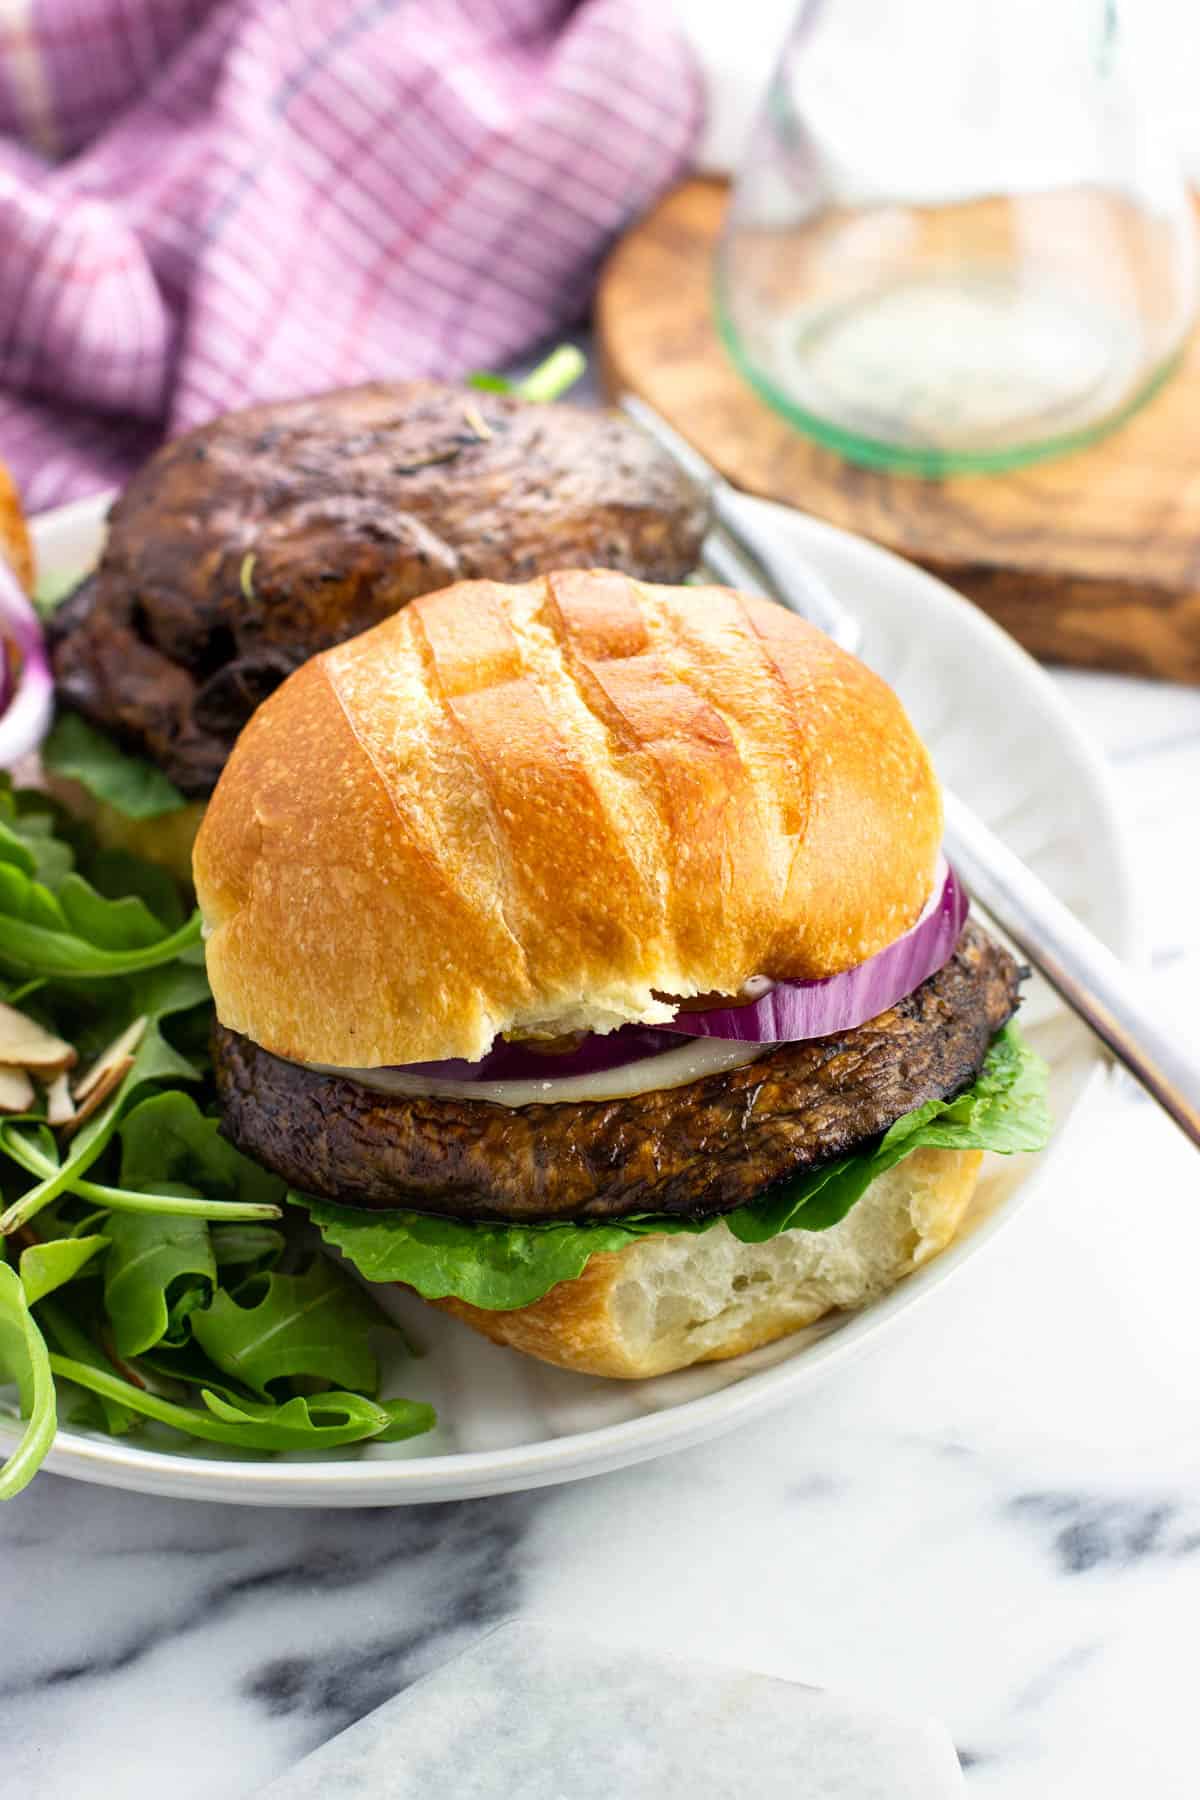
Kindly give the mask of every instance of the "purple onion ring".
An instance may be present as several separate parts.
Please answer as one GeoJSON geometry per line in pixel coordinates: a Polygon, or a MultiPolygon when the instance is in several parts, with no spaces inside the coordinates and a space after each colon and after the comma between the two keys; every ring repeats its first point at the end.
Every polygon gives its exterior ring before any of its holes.
{"type": "Polygon", "coordinates": [[[947,865],[942,886],[911,930],[868,961],[839,975],[816,980],[777,983],[756,1001],[707,1011],[682,1012],[664,1027],[625,1026],[606,1034],[589,1034],[575,1050],[559,1053],[535,1051],[526,1043],[499,1042],[479,1061],[457,1059],[401,1065],[399,1072],[425,1078],[470,1083],[533,1079],[542,1080],[601,1073],[678,1048],[680,1036],[710,1037],[752,1043],[771,1044],[825,1036],[853,1029],[890,1008],[913,991],[949,960],[965,923],[969,901],[954,872],[947,865]]]}
{"type": "Polygon", "coordinates": [[[662,1030],[686,1036],[705,1036],[747,1042],[776,1043],[804,1040],[849,1031],[882,1013],[906,997],[948,961],[961,934],[970,901],[948,864],[940,892],[911,930],[871,958],[845,972],[822,979],[779,982],[755,1002],[706,1011],[681,1013],[662,1030]]]}

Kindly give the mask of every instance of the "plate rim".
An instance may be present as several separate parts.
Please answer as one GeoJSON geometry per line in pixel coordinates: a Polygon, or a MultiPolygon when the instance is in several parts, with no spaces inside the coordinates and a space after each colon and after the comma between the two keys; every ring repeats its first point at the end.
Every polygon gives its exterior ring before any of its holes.
{"type": "MultiPolygon", "coordinates": [[[[606,1472],[688,1447],[746,1422],[828,1375],[840,1363],[864,1351],[890,1326],[922,1304],[1019,1214],[1081,1129],[1111,1073],[1098,1044],[1072,1110],[1018,1187],[978,1227],[837,1330],[809,1345],[802,1356],[785,1359],[719,1389],[634,1418],[524,1444],[477,1451],[451,1451],[409,1459],[244,1462],[184,1455],[60,1431],[44,1466],[59,1475],[132,1491],[241,1504],[404,1505],[525,1490],[606,1472]]],[[[865,538],[777,502],[755,499],[755,505],[840,550],[879,568],[884,577],[919,583],[931,608],[968,626],[992,660],[1010,666],[1035,690],[1087,775],[1106,828],[1116,879],[1109,942],[1117,954],[1139,965],[1146,959],[1144,932],[1136,902],[1134,864],[1110,769],[1087,728],[1068,707],[1049,673],[994,621],[935,575],[865,538]]],[[[38,515],[30,521],[36,545],[47,530],[102,524],[115,492],[107,490],[38,515]]],[[[6,1421],[0,1421],[0,1443],[16,1435],[6,1421]]]]}

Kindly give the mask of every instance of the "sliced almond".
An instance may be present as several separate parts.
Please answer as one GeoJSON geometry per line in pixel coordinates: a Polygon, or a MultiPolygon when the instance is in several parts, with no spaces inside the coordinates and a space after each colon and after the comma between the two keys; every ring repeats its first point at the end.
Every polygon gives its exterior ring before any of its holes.
{"type": "Polygon", "coordinates": [[[65,1133],[69,1137],[92,1115],[122,1082],[134,1063],[134,1056],[128,1055],[118,1060],[106,1062],[104,1074],[93,1083],[71,1118],[65,1125],[65,1133]]]}
{"type": "Polygon", "coordinates": [[[24,1069],[0,1064],[0,1112],[12,1114],[22,1113],[31,1110],[34,1099],[34,1089],[32,1081],[24,1069]]]}
{"type": "MultiPolygon", "coordinates": [[[[105,1081],[109,1064],[133,1057],[145,1031],[148,1021],[146,1016],[140,1016],[116,1038],[94,1062],[86,1073],[74,1086],[74,1097],[77,1103],[88,1097],[96,1085],[105,1081]]],[[[111,1091],[111,1084],[106,1091],[111,1091]]]]}
{"type": "Polygon", "coordinates": [[[0,1063],[17,1066],[45,1075],[52,1075],[73,1067],[78,1059],[73,1047],[18,1010],[0,1002],[0,1063]]]}
{"type": "Polygon", "coordinates": [[[46,1115],[47,1121],[52,1127],[57,1127],[70,1123],[75,1115],[75,1107],[71,1096],[68,1076],[65,1071],[53,1077],[45,1086],[46,1115]]]}

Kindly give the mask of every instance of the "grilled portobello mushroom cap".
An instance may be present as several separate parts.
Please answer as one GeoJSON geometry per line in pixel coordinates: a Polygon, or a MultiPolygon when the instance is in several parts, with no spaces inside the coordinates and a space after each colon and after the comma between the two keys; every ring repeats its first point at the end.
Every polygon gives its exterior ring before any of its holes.
{"type": "Polygon", "coordinates": [[[528,1222],[569,1219],[614,1219],[638,1213],[709,1215],[733,1210],[779,1182],[866,1145],[910,1109],[963,1091],[977,1077],[991,1040],[1017,1009],[1021,971],[1008,952],[969,921],[949,962],[898,1005],[847,1034],[776,1047],[753,1063],[678,1087],[615,1100],[506,1107],[485,1101],[391,1096],[274,1056],[245,1037],[217,1025],[212,1047],[225,1132],[237,1146],[299,1188],[352,1206],[404,1208],[480,1221],[528,1222]]]}
{"type": "Polygon", "coordinates": [[[161,448],[133,480],[112,509],[108,542],[99,567],[58,610],[49,630],[60,701],[158,765],[186,796],[201,799],[210,795],[237,734],[257,705],[309,656],[370,627],[418,596],[470,577],[516,582],[556,568],[605,566],[654,582],[675,583],[696,566],[709,517],[705,496],[635,427],[617,414],[424,381],[373,384],[225,416],[161,448]]]}

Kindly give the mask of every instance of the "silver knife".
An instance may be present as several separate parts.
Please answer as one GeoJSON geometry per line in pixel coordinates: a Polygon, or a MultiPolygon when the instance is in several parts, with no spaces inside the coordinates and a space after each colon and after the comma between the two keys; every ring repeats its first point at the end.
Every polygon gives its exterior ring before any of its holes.
{"type": "MultiPolygon", "coordinates": [[[[946,854],[972,894],[1041,974],[1194,1143],[1200,1148],[1200,1059],[1154,1016],[1135,973],[1122,963],[962,801],[949,791],[944,793],[946,854]]],[[[723,583],[769,596],[819,627],[844,648],[855,653],[861,640],[861,626],[814,571],[799,562],[792,548],[779,542],[753,502],[730,484],[650,406],[634,396],[624,396],[619,404],[709,495],[717,525],[704,547],[704,562],[723,583]]]]}

